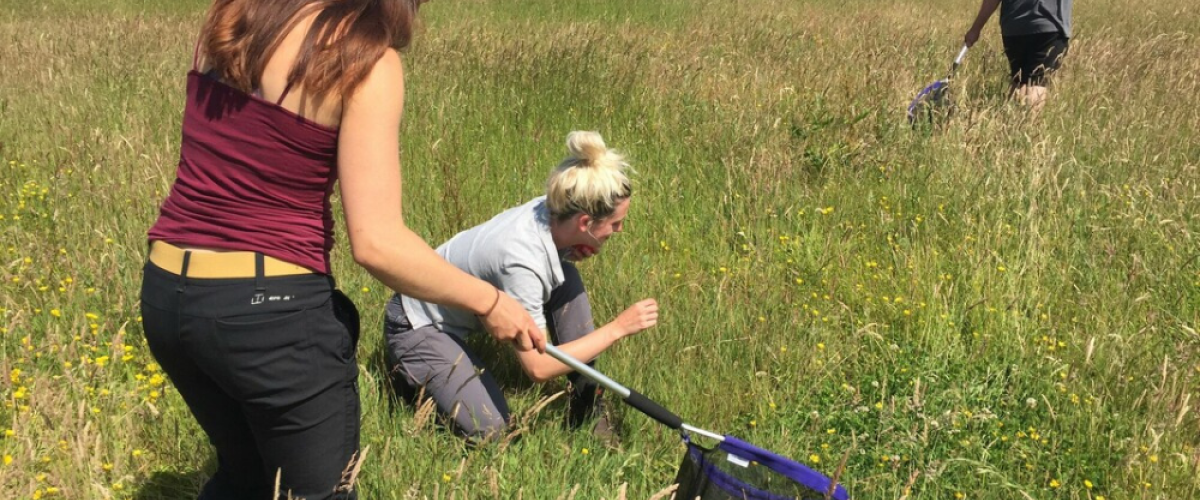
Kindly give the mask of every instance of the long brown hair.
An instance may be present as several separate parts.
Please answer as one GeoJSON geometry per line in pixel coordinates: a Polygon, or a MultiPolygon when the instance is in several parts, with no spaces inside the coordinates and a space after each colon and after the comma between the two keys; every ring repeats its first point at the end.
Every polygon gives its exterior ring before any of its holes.
{"type": "Polygon", "coordinates": [[[343,96],[350,95],[366,77],[387,48],[402,49],[410,43],[418,0],[214,0],[200,35],[200,49],[209,64],[227,84],[247,92],[260,88],[265,66],[287,33],[309,14],[318,12],[288,75],[288,83],[302,85],[305,91],[319,101],[331,92],[343,96]]]}

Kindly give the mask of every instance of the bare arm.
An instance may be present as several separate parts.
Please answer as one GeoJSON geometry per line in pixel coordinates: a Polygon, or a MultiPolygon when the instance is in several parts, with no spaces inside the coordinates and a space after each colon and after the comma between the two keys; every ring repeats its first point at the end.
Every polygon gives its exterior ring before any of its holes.
{"type": "MultiPolygon", "coordinates": [[[[655,299],[646,299],[635,304],[619,315],[617,319],[578,339],[558,346],[563,352],[583,362],[591,361],[618,341],[657,324],[658,308],[655,299]]],[[[541,383],[570,372],[571,368],[548,355],[532,351],[517,352],[518,359],[523,369],[532,381],[541,383]]]]}
{"type": "Polygon", "coordinates": [[[981,30],[1000,5],[1001,0],[982,0],[980,9],[973,24],[964,37],[964,44],[969,47],[974,45],[978,40],[981,30]]]}
{"type": "Polygon", "coordinates": [[[399,54],[388,49],[356,92],[344,99],[339,140],[338,175],[347,228],[354,260],[377,279],[393,290],[418,299],[470,311],[478,315],[490,333],[501,341],[513,342],[520,351],[534,348],[544,352],[544,337],[528,313],[514,300],[483,281],[469,275],[445,261],[419,236],[407,227],[402,216],[401,181],[399,158],[399,126],[403,108],[403,72],[399,54]]]}

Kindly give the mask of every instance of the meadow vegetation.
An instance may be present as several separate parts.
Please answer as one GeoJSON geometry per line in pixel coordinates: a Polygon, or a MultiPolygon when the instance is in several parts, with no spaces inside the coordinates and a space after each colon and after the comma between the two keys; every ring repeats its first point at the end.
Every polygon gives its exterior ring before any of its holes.
{"type": "MultiPolygon", "coordinates": [[[[1200,485],[1200,156],[1199,13],[1192,0],[1077,2],[1071,52],[1040,117],[1006,100],[1005,63],[995,23],[968,56],[953,87],[959,110],[941,126],[909,128],[902,110],[918,89],[945,73],[978,4],[937,0],[881,2],[650,0],[440,0],[423,6],[423,27],[406,55],[407,102],[402,141],[406,221],[434,243],[540,193],[571,129],[597,130],[638,169],[627,231],[581,268],[602,322],[640,298],[657,297],[662,307],[660,325],[620,344],[601,360],[600,369],[703,428],[738,436],[831,474],[847,456],[841,480],[858,499],[1179,499],[1196,497],[1200,485]]],[[[206,2],[154,0],[2,2],[0,11],[0,498],[177,499],[193,496],[215,465],[203,434],[148,352],[139,327],[138,300],[146,233],[175,174],[185,73],[206,2]]],[[[383,384],[379,326],[387,291],[353,263],[340,231],[334,273],[365,316],[360,353],[364,445],[370,448],[358,482],[364,499],[651,498],[670,485],[683,451],[677,434],[618,404],[626,432],[618,447],[563,428],[563,384],[526,384],[502,349],[494,350],[518,420],[518,437],[471,450],[422,410],[390,400],[383,384]]]]}

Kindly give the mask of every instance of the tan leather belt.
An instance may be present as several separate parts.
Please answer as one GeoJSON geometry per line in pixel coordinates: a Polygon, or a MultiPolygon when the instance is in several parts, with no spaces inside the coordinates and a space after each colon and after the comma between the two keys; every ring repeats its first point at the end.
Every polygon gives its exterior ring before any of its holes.
{"type": "MultiPolygon", "coordinates": [[[[255,252],[245,251],[224,251],[186,250],[162,241],[154,241],[151,245],[149,259],[155,265],[167,271],[177,275],[183,274],[184,254],[189,254],[186,276],[193,278],[239,278],[256,277],[255,252]]],[[[280,276],[310,274],[314,273],[310,269],[269,256],[264,256],[263,276],[280,276]]]]}

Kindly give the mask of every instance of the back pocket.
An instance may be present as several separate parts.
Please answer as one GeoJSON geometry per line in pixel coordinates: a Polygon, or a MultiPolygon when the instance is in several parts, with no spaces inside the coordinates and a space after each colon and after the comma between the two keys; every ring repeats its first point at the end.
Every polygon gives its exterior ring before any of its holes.
{"type": "Polygon", "coordinates": [[[237,398],[251,404],[256,402],[273,406],[283,405],[308,398],[318,390],[314,377],[318,373],[314,343],[312,333],[315,316],[322,311],[318,309],[251,315],[214,321],[216,339],[229,369],[225,374],[224,387],[237,398]]]}

